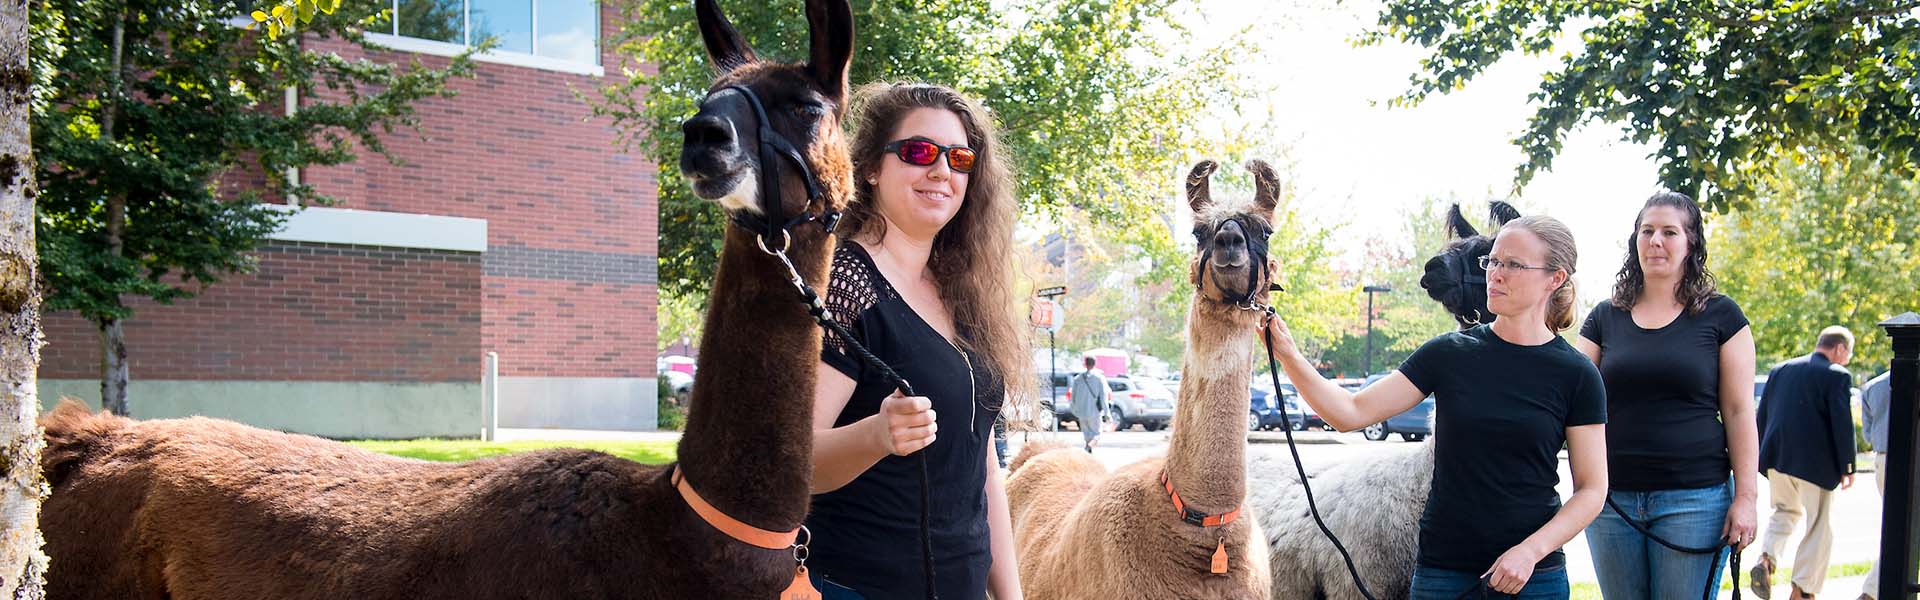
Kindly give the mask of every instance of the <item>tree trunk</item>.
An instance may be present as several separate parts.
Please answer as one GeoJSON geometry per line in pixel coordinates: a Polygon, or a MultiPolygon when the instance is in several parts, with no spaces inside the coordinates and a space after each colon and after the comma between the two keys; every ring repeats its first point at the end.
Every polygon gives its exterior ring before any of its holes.
{"type": "Polygon", "coordinates": [[[122,323],[119,319],[109,318],[97,323],[101,333],[103,355],[101,392],[102,407],[117,415],[130,416],[127,399],[127,390],[129,383],[129,372],[122,323]]]}
{"type": "MultiPolygon", "coordinates": [[[[127,389],[129,378],[123,329],[119,319],[111,317],[96,321],[101,333],[103,355],[101,389],[102,406],[116,415],[130,416],[127,400],[127,389]]],[[[115,125],[124,91],[124,35],[126,15],[123,8],[114,22],[111,62],[112,68],[110,90],[102,118],[102,138],[110,143],[115,137],[115,125]]],[[[107,198],[105,227],[109,253],[115,258],[123,256],[126,219],[126,196],[116,192],[107,198]]]]}
{"type": "Polygon", "coordinates": [[[0,387],[0,472],[0,599],[41,599],[48,558],[40,551],[43,541],[37,526],[41,504],[49,491],[38,467],[43,440],[35,419],[39,411],[36,373],[39,361],[41,296],[34,234],[33,167],[28,130],[29,90],[27,2],[23,0],[0,0],[0,387]]]}

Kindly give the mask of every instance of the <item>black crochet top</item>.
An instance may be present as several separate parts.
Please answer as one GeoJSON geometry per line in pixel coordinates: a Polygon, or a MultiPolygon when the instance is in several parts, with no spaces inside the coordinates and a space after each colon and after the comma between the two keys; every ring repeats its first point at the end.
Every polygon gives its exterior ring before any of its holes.
{"type": "MultiPolygon", "coordinates": [[[[931,538],[941,599],[983,599],[991,556],[984,483],[992,426],[1002,402],[1003,390],[979,356],[961,351],[912,310],[880,273],[862,246],[848,241],[839,246],[833,260],[826,304],[832,315],[850,334],[909,382],[917,394],[931,398],[938,426],[935,442],[925,449],[930,489],[931,538]]],[[[920,501],[917,457],[888,456],[838,490],[814,496],[806,524],[813,536],[808,567],[834,584],[849,587],[870,599],[925,597],[919,530],[920,501]]],[[[827,333],[821,360],[857,382],[852,396],[834,423],[837,428],[876,414],[883,399],[897,391],[894,385],[860,360],[841,337],[827,333]]]]}

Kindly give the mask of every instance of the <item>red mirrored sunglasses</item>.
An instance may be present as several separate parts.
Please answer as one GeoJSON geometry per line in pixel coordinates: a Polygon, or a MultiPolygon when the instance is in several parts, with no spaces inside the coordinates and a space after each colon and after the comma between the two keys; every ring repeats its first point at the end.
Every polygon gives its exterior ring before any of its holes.
{"type": "Polygon", "coordinates": [[[976,157],[974,150],[963,145],[943,146],[926,140],[908,139],[893,142],[886,145],[883,150],[894,154],[905,163],[918,166],[929,166],[935,163],[943,153],[947,155],[948,165],[953,171],[961,173],[971,173],[976,157]]]}

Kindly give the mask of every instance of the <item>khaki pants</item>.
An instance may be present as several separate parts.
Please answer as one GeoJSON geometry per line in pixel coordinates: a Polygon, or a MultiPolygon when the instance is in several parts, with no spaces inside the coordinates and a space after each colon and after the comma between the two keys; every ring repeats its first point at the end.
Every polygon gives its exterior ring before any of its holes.
{"type": "Polygon", "coordinates": [[[1804,538],[1796,550],[1792,570],[1792,582],[1807,594],[1819,594],[1826,578],[1833,536],[1829,520],[1832,492],[1804,480],[1773,470],[1766,473],[1770,487],[1770,497],[1774,510],[1761,544],[1764,553],[1777,561],[1799,520],[1804,516],[1808,519],[1807,530],[1804,538]]]}
{"type": "MultiPolygon", "coordinates": [[[[1876,488],[1884,499],[1886,482],[1888,477],[1886,469],[1887,453],[1877,452],[1873,454],[1876,488]]],[[[1878,552],[1875,552],[1876,557],[1861,590],[1863,594],[1876,599],[1881,596],[1878,592],[1879,576],[1878,568],[1879,568],[1878,552]]]]}

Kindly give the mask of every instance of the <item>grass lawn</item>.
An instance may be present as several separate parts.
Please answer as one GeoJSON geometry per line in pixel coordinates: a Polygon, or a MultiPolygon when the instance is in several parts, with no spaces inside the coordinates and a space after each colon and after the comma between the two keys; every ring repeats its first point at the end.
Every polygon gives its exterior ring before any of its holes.
{"type": "MultiPolygon", "coordinates": [[[[1870,569],[1871,563],[1867,561],[1830,565],[1828,572],[1828,579],[1858,576],[1864,576],[1870,569]]],[[[1598,584],[1589,582],[1578,582],[1571,584],[1570,600],[1603,600],[1598,584]]],[[[1786,596],[1784,589],[1791,577],[1791,569],[1785,564],[1774,573],[1771,584],[1775,587],[1783,590],[1777,593],[1782,597],[1786,596]]],[[[1722,573],[1721,591],[1731,590],[1731,580],[1722,573]]],[[[1742,571],[1742,585],[1747,585],[1746,576],[1747,571],[1742,571]]],[[[1750,588],[1743,588],[1743,593],[1750,595],[1750,588]]],[[[1853,594],[1841,594],[1849,597],[1853,594]]]]}
{"type": "Polygon", "coordinates": [[[346,442],[351,445],[375,452],[404,457],[445,462],[463,461],[550,448],[576,448],[594,450],[646,464],[664,464],[675,460],[677,443],[670,441],[534,441],[488,442],[473,440],[422,439],[398,441],[376,440],[359,440],[346,442]]]}

